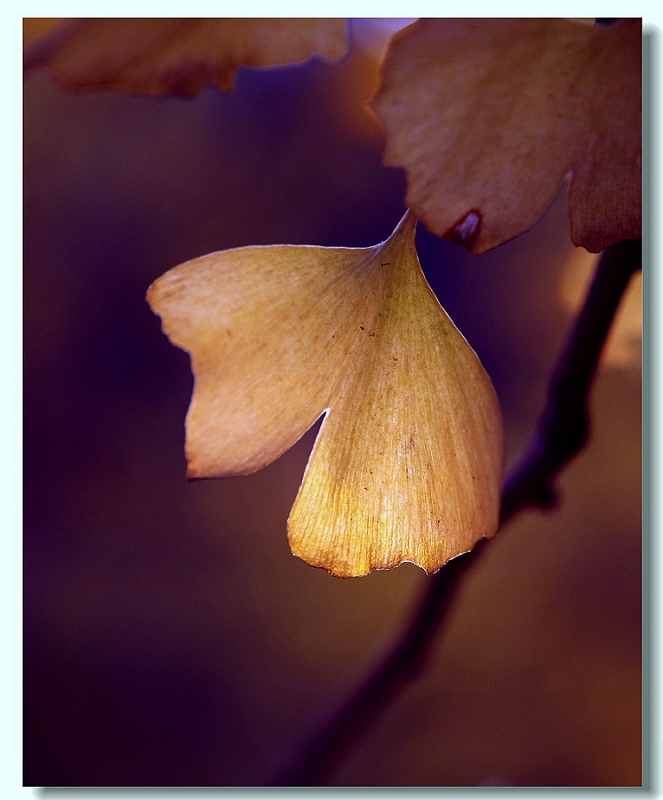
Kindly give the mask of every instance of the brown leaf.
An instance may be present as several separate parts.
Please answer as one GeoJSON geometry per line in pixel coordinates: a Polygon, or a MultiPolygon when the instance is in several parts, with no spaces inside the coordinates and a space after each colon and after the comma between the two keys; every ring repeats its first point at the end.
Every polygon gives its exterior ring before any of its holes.
{"type": "Polygon", "coordinates": [[[67,36],[43,61],[56,78],[67,87],[79,89],[111,89],[156,95],[194,95],[209,84],[215,84],[226,91],[232,90],[235,70],[238,65],[269,66],[302,61],[317,53],[331,59],[341,59],[347,47],[344,19],[236,19],[166,19],[110,18],[80,20],[67,36]]]}
{"type": "Polygon", "coordinates": [[[565,19],[422,19],[395,36],[384,67],[382,88],[373,104],[387,129],[386,164],[405,167],[408,174],[408,203],[430,229],[480,254],[529,229],[541,217],[570,172],[569,209],[573,242],[595,253],[620,240],[641,236],[641,20],[635,18],[599,26],[565,19]]]}
{"type": "Polygon", "coordinates": [[[58,24],[59,18],[23,18],[23,45],[24,49],[30,47],[35,41],[48,34],[54,26],[58,24]]]}
{"type": "Polygon", "coordinates": [[[503,461],[503,432],[499,405],[492,385],[477,357],[440,306],[421,272],[414,245],[415,217],[407,214],[388,241],[371,248],[331,248],[290,245],[246,247],[215,253],[178,266],[152,284],[147,297],[172,342],[191,353],[195,385],[186,425],[189,475],[197,478],[246,474],[266,466],[293,445],[321,415],[325,417],[288,523],[291,551],[309,563],[346,578],[412,561],[431,572],[497,530],[503,461]]]}

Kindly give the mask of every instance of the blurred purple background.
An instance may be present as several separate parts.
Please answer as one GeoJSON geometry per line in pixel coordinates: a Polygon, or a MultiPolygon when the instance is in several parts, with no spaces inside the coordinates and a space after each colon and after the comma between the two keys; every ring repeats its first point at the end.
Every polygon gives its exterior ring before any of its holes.
{"type": "MultiPolygon", "coordinates": [[[[24,778],[26,785],[269,785],[331,710],[343,700],[395,637],[428,579],[413,565],[344,582],[297,561],[288,550],[285,524],[314,438],[312,431],[274,465],[250,477],[186,484],[183,424],[192,384],[187,355],[170,345],[144,299],[147,286],[168,268],[209,251],[250,244],[295,243],[365,247],[387,238],[404,211],[405,174],[380,165],[382,132],[361,107],[373,64],[357,42],[363,23],[354,22],[355,44],[348,58],[335,66],[315,59],[302,66],[265,70],[240,69],[232,95],[210,88],[193,100],[145,98],[110,92],[71,93],[38,70],[26,76],[24,98],[24,778]]],[[[525,512],[502,532],[465,588],[427,672],[388,708],[377,725],[335,772],[336,785],[639,785],[641,780],[641,377],[638,369],[602,369],[592,396],[592,442],[560,478],[561,506],[551,513],[525,512]]],[[[561,271],[570,252],[564,192],[535,230],[485,256],[474,257],[418,228],[422,265],[438,297],[493,377],[506,416],[509,463],[524,445],[544,399],[547,379],[571,320],[558,300],[561,271]]]]}

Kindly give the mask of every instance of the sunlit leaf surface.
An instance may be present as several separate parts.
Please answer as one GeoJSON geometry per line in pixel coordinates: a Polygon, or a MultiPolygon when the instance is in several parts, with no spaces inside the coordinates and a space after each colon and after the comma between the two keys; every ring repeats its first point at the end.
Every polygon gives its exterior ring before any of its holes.
{"type": "Polygon", "coordinates": [[[386,162],[408,170],[408,203],[431,229],[479,253],[501,244],[530,228],[541,216],[570,172],[569,208],[572,240],[596,253],[614,242],[641,236],[641,19],[631,19],[601,26],[566,19],[439,19],[418,21],[394,37],[383,72],[383,84],[373,106],[387,127],[386,162]]]}
{"type": "Polygon", "coordinates": [[[325,417],[289,520],[289,541],[295,555],[338,576],[354,576],[412,561],[431,572],[497,529],[503,460],[502,420],[494,389],[479,360],[438,303],[421,272],[414,244],[415,217],[408,213],[388,241],[368,249],[281,245],[238,248],[206,256],[176,267],[153,284],[147,298],[172,342],[191,353],[196,385],[187,418],[187,456],[190,478],[247,474],[267,465],[288,449],[323,413],[325,417]]]}
{"type": "Polygon", "coordinates": [[[331,59],[341,59],[347,47],[344,19],[242,19],[110,18],[80,20],[42,61],[59,81],[70,88],[83,89],[107,88],[130,92],[158,95],[194,95],[208,84],[215,84],[227,91],[232,89],[236,66],[243,65],[260,67],[304,61],[316,53],[331,59]]]}

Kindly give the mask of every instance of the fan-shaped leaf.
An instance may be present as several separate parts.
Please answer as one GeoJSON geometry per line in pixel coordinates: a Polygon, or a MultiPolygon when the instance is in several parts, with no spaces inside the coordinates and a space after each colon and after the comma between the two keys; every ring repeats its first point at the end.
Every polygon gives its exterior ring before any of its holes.
{"type": "Polygon", "coordinates": [[[641,20],[623,20],[607,26],[562,19],[438,19],[418,21],[395,36],[383,70],[383,84],[373,106],[387,127],[386,163],[405,167],[408,174],[408,205],[439,235],[453,239],[479,254],[528,230],[547,209],[568,173],[572,174],[569,198],[572,240],[595,253],[617,241],[641,236],[641,20]]]}
{"type": "Polygon", "coordinates": [[[372,248],[332,248],[284,245],[240,248],[213,254],[181,265],[154,282],[147,297],[171,341],[191,353],[196,385],[187,418],[187,456],[191,478],[246,474],[267,465],[290,447],[321,415],[325,417],[289,520],[289,540],[294,554],[339,576],[356,576],[411,560],[431,572],[497,529],[503,458],[503,431],[498,403],[491,382],[475,354],[439,305],[421,272],[414,244],[415,218],[407,214],[390,239],[372,248]]]}
{"type": "Polygon", "coordinates": [[[210,83],[228,91],[232,89],[235,69],[238,65],[268,66],[302,61],[317,53],[334,60],[344,56],[347,45],[344,19],[279,19],[249,18],[202,19],[110,18],[81,20],[57,41],[57,46],[43,58],[43,62],[58,80],[68,87],[80,89],[106,88],[157,95],[193,95],[210,83]]]}

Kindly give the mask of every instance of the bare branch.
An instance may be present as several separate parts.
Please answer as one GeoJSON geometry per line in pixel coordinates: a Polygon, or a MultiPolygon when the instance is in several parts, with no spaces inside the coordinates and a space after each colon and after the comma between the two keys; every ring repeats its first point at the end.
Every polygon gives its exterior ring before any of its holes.
{"type": "Polygon", "coordinates": [[[555,476],[584,445],[589,436],[588,396],[601,352],[623,294],[632,276],[641,266],[641,240],[628,240],[616,244],[606,250],[600,261],[584,304],[553,372],[549,385],[547,404],[540,418],[538,426],[523,455],[512,471],[506,482],[502,497],[501,521],[502,525],[518,511],[529,505],[549,506],[555,501],[551,483],[555,476]]]}
{"type": "MultiPolygon", "coordinates": [[[[627,240],[608,248],[601,258],[584,304],[555,367],[549,384],[548,399],[536,429],[522,456],[507,478],[502,496],[501,527],[518,512],[529,506],[550,507],[555,501],[553,481],[565,465],[583,448],[590,434],[587,407],[588,396],[601,352],[618,306],[631,277],[641,266],[641,240],[627,240]]],[[[342,758],[405,686],[422,671],[432,644],[443,626],[464,577],[476,565],[490,540],[482,539],[472,551],[447,563],[431,580],[404,633],[384,659],[350,698],[321,728],[295,762],[280,776],[274,785],[287,786],[318,786],[323,784],[342,758]]]]}

